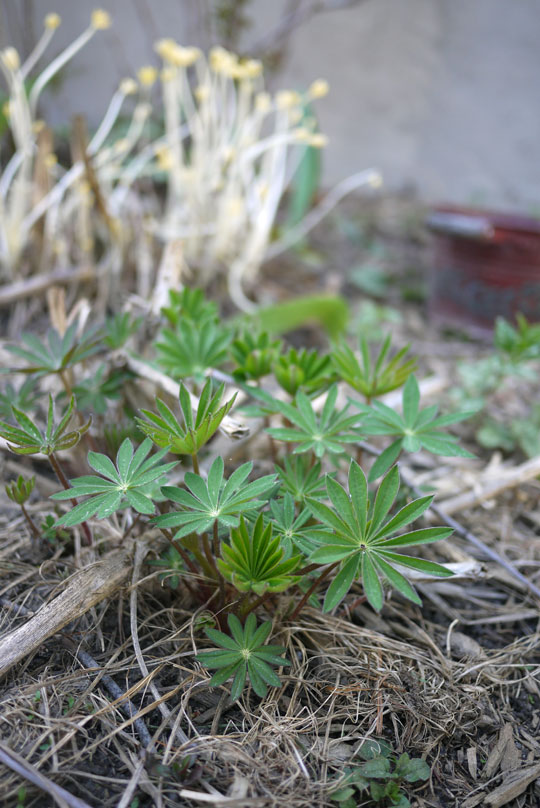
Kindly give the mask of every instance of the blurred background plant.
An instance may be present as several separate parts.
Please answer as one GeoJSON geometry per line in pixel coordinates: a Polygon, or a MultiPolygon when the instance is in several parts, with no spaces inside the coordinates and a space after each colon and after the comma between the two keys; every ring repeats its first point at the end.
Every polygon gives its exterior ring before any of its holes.
{"type": "MultiPolygon", "coordinates": [[[[180,286],[190,270],[203,287],[219,276],[226,276],[230,296],[237,306],[246,310],[254,308],[244,291],[244,284],[254,282],[274,233],[277,213],[287,188],[294,182],[286,229],[287,243],[303,237],[302,222],[316,196],[320,165],[318,152],[327,140],[319,131],[311,102],[324,97],[330,88],[324,79],[314,80],[305,92],[284,89],[270,95],[265,89],[262,61],[237,55],[218,44],[205,56],[198,47],[183,47],[169,37],[158,40],[154,47],[162,61],[161,70],[150,64],[139,68],[136,77],[122,80],[95,132],[89,132],[84,116],[73,119],[67,136],[71,158],[57,158],[55,134],[38,115],[40,94],[97,32],[109,28],[112,21],[107,11],[95,9],[88,27],[34,76],[35,69],[61,21],[58,14],[46,15],[43,34],[24,63],[13,46],[1,51],[0,64],[8,95],[3,111],[12,142],[5,151],[0,184],[0,267],[5,281],[68,266],[87,266],[99,279],[99,300],[103,307],[115,300],[121,273],[134,275],[132,289],[156,311],[166,301],[162,290],[180,286]],[[151,107],[152,87],[160,79],[163,110],[151,107]],[[136,99],[126,117],[123,104],[129,95],[136,99]]],[[[223,41],[235,43],[239,32],[247,23],[247,1],[240,3],[223,2],[213,9],[213,27],[223,41]]],[[[368,170],[357,177],[350,188],[379,183],[378,175],[368,170]]]]}

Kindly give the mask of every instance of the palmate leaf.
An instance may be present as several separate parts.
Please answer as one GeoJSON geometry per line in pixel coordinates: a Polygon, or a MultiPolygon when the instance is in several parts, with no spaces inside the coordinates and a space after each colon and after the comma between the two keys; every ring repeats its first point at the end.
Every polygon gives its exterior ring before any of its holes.
{"type": "Polygon", "coordinates": [[[106,518],[122,507],[129,505],[138,513],[149,515],[154,513],[155,509],[152,498],[153,484],[176,465],[176,462],[162,464],[161,461],[167,452],[166,448],[149,457],[153,442],[147,437],[135,452],[132,443],[127,437],[118,450],[115,465],[107,455],[92,452],[88,453],[88,463],[100,476],[88,475],[70,480],[71,488],[52,495],[52,499],[61,501],[88,496],[90,498],[80,503],[56,522],[56,526],[74,526],[95,516],[99,519],[106,518]]]}
{"type": "Polygon", "coordinates": [[[158,414],[145,409],[141,410],[146,419],[135,419],[142,432],[152,439],[157,446],[168,449],[172,454],[187,455],[196,454],[212,437],[233,405],[236,394],[227,402],[220,406],[224,388],[223,383],[214,393],[212,389],[212,380],[208,379],[202,390],[194,418],[189,392],[181,382],[179,390],[179,402],[183,423],[179,422],[168,406],[157,397],[156,402],[158,414]]]}
{"type": "Polygon", "coordinates": [[[76,445],[91,425],[91,418],[85,423],[70,429],[70,423],[74,414],[76,401],[73,395],[58,424],[55,418],[55,408],[53,398],[49,394],[49,402],[46,427],[44,431],[22,411],[12,406],[12,413],[17,426],[4,422],[0,422],[0,434],[9,444],[12,451],[20,455],[33,454],[44,454],[48,456],[58,451],[69,449],[76,445]]]}
{"type": "Polygon", "coordinates": [[[274,364],[273,371],[279,385],[292,396],[296,396],[299,389],[305,392],[315,393],[328,388],[335,374],[333,375],[330,356],[320,356],[316,350],[309,351],[305,349],[298,351],[294,348],[290,348],[287,354],[280,356],[274,364]]]}
{"type": "Polygon", "coordinates": [[[228,347],[231,337],[229,331],[224,328],[212,317],[203,317],[202,320],[181,319],[174,328],[165,328],[161,330],[160,341],[156,344],[157,356],[157,361],[168,374],[175,378],[194,377],[197,381],[204,378],[206,369],[219,367],[226,361],[228,347]]]}
{"type": "Polygon", "coordinates": [[[298,443],[293,452],[297,454],[312,451],[320,459],[325,453],[342,454],[345,450],[343,445],[361,440],[362,435],[358,427],[360,415],[347,415],[348,405],[343,409],[337,411],[336,404],[338,389],[334,383],[330,388],[320,416],[315,413],[310,399],[300,391],[296,396],[295,405],[284,402],[276,402],[278,409],[294,426],[279,428],[270,428],[266,430],[272,437],[288,442],[298,443]]]}
{"type": "Polygon", "coordinates": [[[234,339],[230,347],[230,353],[236,365],[233,371],[233,377],[239,381],[257,380],[270,373],[275,360],[280,350],[282,344],[280,340],[272,340],[267,332],[255,333],[246,329],[241,335],[234,339]]]}
{"type": "Polygon", "coordinates": [[[58,373],[84,360],[99,351],[102,338],[102,332],[94,327],[81,335],[77,336],[78,322],[74,321],[61,336],[54,328],[48,329],[46,341],[42,341],[32,333],[26,333],[21,336],[21,345],[6,346],[13,355],[25,360],[26,366],[17,370],[23,373],[58,373]]]}
{"type": "Polygon", "coordinates": [[[391,345],[391,338],[389,334],[384,341],[378,354],[373,363],[366,338],[360,338],[360,357],[357,357],[345,342],[334,347],[331,355],[332,363],[336,371],[345,382],[370,400],[400,387],[417,367],[416,359],[404,360],[410,346],[405,346],[391,358],[387,359],[391,345]]]}
{"type": "Polygon", "coordinates": [[[235,470],[228,480],[224,479],[224,463],[222,457],[217,457],[210,468],[207,480],[191,472],[185,474],[184,482],[187,490],[169,486],[162,487],[163,494],[173,502],[181,506],[182,510],[158,516],[153,521],[160,527],[178,527],[175,538],[181,538],[193,532],[201,534],[211,529],[215,522],[226,528],[237,527],[242,513],[261,508],[266,503],[266,498],[260,499],[273,487],[277,475],[268,475],[251,482],[246,482],[254,464],[248,461],[235,470]]]}
{"type": "Polygon", "coordinates": [[[435,576],[446,577],[452,574],[446,567],[424,559],[403,555],[395,550],[445,539],[452,533],[452,529],[443,527],[426,528],[407,532],[396,536],[396,532],[421,516],[429,507],[433,498],[429,496],[422,497],[407,504],[390,518],[389,514],[399,490],[399,473],[396,465],[384,476],[374,499],[369,497],[367,479],[359,465],[353,460],[349,467],[348,492],[333,479],[327,477],[327,494],[332,507],[311,498],[307,502],[315,517],[330,529],[331,533],[321,533],[322,544],[311,553],[309,561],[319,564],[340,564],[339,570],[327,591],[324,604],[325,612],[335,608],[346,595],[355,579],[362,579],[366,597],[374,609],[381,610],[383,603],[382,580],[386,581],[408,599],[420,604],[420,599],[409,581],[396,567],[412,568],[435,576]]]}
{"type": "Polygon", "coordinates": [[[234,676],[230,698],[234,701],[240,697],[248,675],[255,692],[261,698],[266,697],[268,685],[278,687],[282,684],[271,666],[285,666],[291,663],[282,657],[285,647],[274,645],[264,645],[272,628],[271,622],[266,622],[257,628],[255,616],[251,613],[247,618],[243,628],[237,616],[229,615],[228,622],[232,637],[211,628],[204,629],[208,637],[219,649],[201,652],[194,657],[207,668],[217,669],[209,683],[214,686],[219,686],[234,676]]]}
{"type": "Polygon", "coordinates": [[[471,417],[472,412],[463,412],[437,417],[437,408],[433,405],[420,411],[419,406],[420,394],[418,384],[415,377],[410,375],[403,390],[401,415],[381,402],[375,401],[370,406],[352,401],[359,409],[362,416],[362,428],[367,435],[383,435],[392,436],[396,438],[379,456],[371,468],[369,476],[370,481],[377,479],[396,461],[402,450],[416,452],[423,448],[434,454],[448,456],[475,457],[471,453],[459,446],[457,437],[441,431],[441,428],[465,419],[471,417]]]}
{"type": "Polygon", "coordinates": [[[302,557],[298,555],[285,559],[284,549],[280,545],[279,536],[273,537],[271,523],[264,526],[264,515],[260,514],[251,533],[242,516],[238,528],[232,528],[230,545],[222,541],[221,548],[222,558],[217,560],[218,567],[224,577],[233,584],[238,591],[245,592],[251,591],[261,595],[266,592],[282,592],[300,579],[291,574],[298,566],[302,557]]]}
{"type": "Polygon", "coordinates": [[[325,491],[325,480],[321,475],[321,461],[316,461],[313,465],[308,455],[294,455],[283,458],[283,468],[276,465],[275,469],[280,479],[282,492],[291,494],[295,502],[303,505],[307,497],[318,499],[323,498],[325,491]]]}
{"type": "Polygon", "coordinates": [[[270,517],[274,534],[280,538],[281,547],[285,550],[285,557],[290,557],[296,549],[308,556],[320,543],[320,535],[323,528],[319,525],[314,526],[310,524],[312,517],[311,511],[305,506],[296,514],[293,497],[288,492],[283,499],[270,501],[270,517]]]}

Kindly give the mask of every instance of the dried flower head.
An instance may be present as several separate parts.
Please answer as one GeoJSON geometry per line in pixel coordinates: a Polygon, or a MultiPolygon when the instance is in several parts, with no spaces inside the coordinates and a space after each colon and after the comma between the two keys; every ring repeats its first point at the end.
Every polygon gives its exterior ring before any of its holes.
{"type": "Polygon", "coordinates": [[[45,28],[50,30],[54,30],[59,27],[61,22],[61,18],[59,14],[55,13],[50,13],[45,16],[44,23],[45,28]]]}
{"type": "Polygon", "coordinates": [[[91,15],[91,26],[96,30],[103,30],[107,29],[111,26],[112,22],[110,14],[106,11],[102,9],[94,9],[91,15]]]}
{"type": "Polygon", "coordinates": [[[119,86],[120,92],[126,95],[132,95],[136,93],[138,89],[137,82],[133,79],[128,77],[122,80],[119,86]]]}
{"type": "Polygon", "coordinates": [[[328,94],[329,90],[329,84],[326,80],[322,79],[316,79],[310,86],[308,90],[308,96],[313,99],[316,99],[324,97],[328,94]]]}
{"type": "Polygon", "coordinates": [[[20,65],[20,58],[18,52],[15,48],[10,46],[3,50],[1,54],[2,60],[4,65],[9,71],[14,72],[19,69],[20,65]]]}
{"type": "Polygon", "coordinates": [[[140,83],[143,87],[150,87],[154,84],[158,76],[158,72],[155,66],[147,65],[140,68],[137,72],[137,76],[140,83]]]}

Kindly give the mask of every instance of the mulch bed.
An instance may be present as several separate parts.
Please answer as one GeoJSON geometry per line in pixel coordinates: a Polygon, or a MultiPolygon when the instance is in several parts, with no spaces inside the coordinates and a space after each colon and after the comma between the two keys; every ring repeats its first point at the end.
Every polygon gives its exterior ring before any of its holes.
{"type": "MultiPolygon", "coordinates": [[[[201,611],[193,612],[187,588],[171,589],[147,562],[164,548],[158,538],[149,554],[134,535],[127,544],[137,559],[120,593],[94,606],[11,669],[0,683],[0,755],[14,752],[20,769],[0,764],[0,793],[5,807],[55,805],[72,796],[91,806],[127,808],[187,805],[334,807],[328,791],[367,737],[385,738],[396,752],[425,758],[433,769],[429,783],[408,787],[409,800],[416,808],[533,807],[540,804],[540,638],[537,601],[524,582],[459,534],[433,548],[431,558],[448,562],[479,562],[474,576],[417,584],[425,606],[421,609],[393,594],[378,615],[363,603],[361,586],[352,590],[344,605],[330,615],[306,608],[295,623],[278,620],[288,598],[279,598],[273,642],[285,645],[292,665],[281,674],[283,684],[261,701],[248,689],[240,701],[231,705],[227,688],[209,689],[207,675],[192,659],[201,631],[201,611]],[[21,776],[28,769],[70,793],[56,798],[21,776]],[[126,693],[132,704],[132,715],[124,709],[126,693]]],[[[365,298],[351,280],[350,268],[374,259],[389,278],[384,304],[399,308],[401,320],[391,325],[396,346],[411,342],[411,352],[419,356],[422,377],[437,375],[444,396],[456,383],[456,358],[485,355],[487,346],[450,337],[426,321],[425,302],[408,302],[425,287],[429,250],[419,207],[408,198],[390,198],[369,205],[351,199],[314,233],[307,248],[266,267],[260,282],[260,299],[324,290],[344,292],[353,306],[352,331],[356,328],[365,298]]],[[[539,486],[537,475],[483,499],[483,489],[525,462],[522,456],[491,456],[474,446],[471,429],[462,425],[463,441],[478,454],[477,459],[414,457],[404,469],[415,484],[438,489],[442,502],[476,489],[478,502],[453,512],[453,518],[536,586],[540,585],[539,486]]],[[[60,592],[69,577],[118,545],[120,532],[103,535],[96,549],[74,544],[57,547],[33,545],[19,512],[2,492],[0,520],[0,633],[11,632],[60,592]]],[[[2,454],[3,479],[12,479],[21,468],[38,471],[37,492],[30,509],[37,515],[52,510],[45,497],[54,489],[43,463],[2,454]]],[[[250,444],[250,456],[272,471],[262,436],[250,444]]],[[[308,329],[292,338],[297,344],[320,343],[320,335],[308,329]]],[[[24,321],[23,301],[14,315],[24,321]]]]}

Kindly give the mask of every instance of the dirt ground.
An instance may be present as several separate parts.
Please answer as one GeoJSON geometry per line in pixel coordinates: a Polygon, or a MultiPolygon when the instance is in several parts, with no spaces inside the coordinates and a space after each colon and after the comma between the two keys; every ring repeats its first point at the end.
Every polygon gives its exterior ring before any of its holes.
{"type": "MultiPolygon", "coordinates": [[[[295,622],[283,621],[271,640],[285,646],[292,665],[280,674],[283,684],[261,701],[250,691],[232,705],[226,688],[209,689],[207,675],[193,660],[194,647],[201,643],[201,613],[194,613],[186,587],[170,588],[149,561],[164,549],[158,538],[153,554],[139,553],[136,532],[125,543],[132,560],[120,591],[93,607],[14,666],[0,682],[0,803],[8,808],[65,804],[125,808],[187,805],[334,807],[329,792],[367,737],[387,739],[395,752],[426,759],[432,770],[430,781],[406,787],[412,807],[420,808],[529,807],[540,805],[540,643],[538,601],[527,582],[540,588],[540,472],[519,477],[528,460],[518,453],[488,452],[475,444],[473,427],[466,422],[455,429],[476,459],[436,457],[421,453],[407,458],[402,472],[412,489],[437,491],[437,502],[458,524],[453,537],[425,552],[433,560],[467,565],[465,577],[418,583],[423,609],[393,594],[378,615],[363,602],[361,587],[354,588],[342,606],[328,615],[307,608],[295,622]],[[69,792],[54,799],[38,778],[42,777],[69,792]]],[[[491,349],[457,331],[449,333],[427,317],[427,293],[431,254],[420,205],[405,196],[368,204],[354,199],[339,206],[302,247],[265,267],[257,290],[261,302],[319,290],[343,293],[351,304],[350,334],[391,330],[396,347],[409,343],[418,357],[425,401],[448,403],[457,381],[457,361],[485,356],[491,349]]],[[[79,540],[58,545],[33,543],[18,509],[1,490],[0,497],[0,630],[3,635],[22,625],[63,589],[72,575],[119,545],[119,535],[104,535],[96,547],[87,549],[79,540]]],[[[30,509],[36,516],[52,512],[46,497],[57,487],[42,462],[1,453],[2,479],[12,479],[22,470],[38,474],[30,509]]],[[[263,472],[273,470],[262,437],[249,445],[263,472]]],[[[294,344],[326,344],[320,333],[308,327],[290,337],[294,344]]],[[[525,395],[538,397],[538,386],[510,390],[509,409],[525,395]]],[[[22,324],[28,304],[23,301],[9,315],[22,324]]],[[[356,804],[376,805],[365,793],[356,804]]],[[[276,606],[285,609],[285,595],[276,606]]]]}

